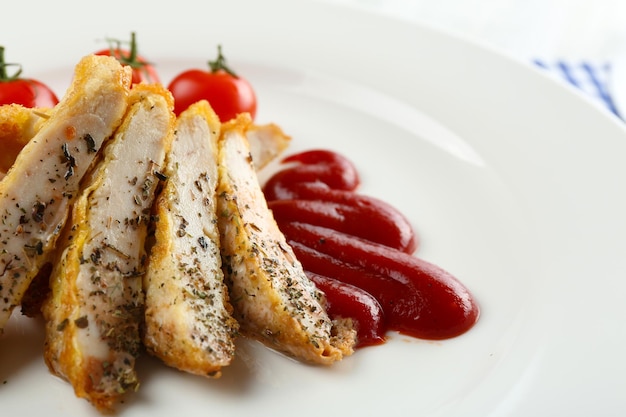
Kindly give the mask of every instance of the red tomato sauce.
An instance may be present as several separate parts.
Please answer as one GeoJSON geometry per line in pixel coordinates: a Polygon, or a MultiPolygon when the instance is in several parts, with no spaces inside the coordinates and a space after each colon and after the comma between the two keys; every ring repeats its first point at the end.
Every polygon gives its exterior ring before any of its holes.
{"type": "Polygon", "coordinates": [[[479,316],[479,307],[470,292],[459,280],[443,269],[416,256],[419,240],[411,224],[403,214],[384,201],[357,193],[360,180],[356,167],[344,156],[328,150],[312,150],[289,156],[282,161],[289,164],[272,176],[262,188],[277,222],[308,275],[327,296],[329,316],[352,318],[357,328],[359,347],[382,344],[388,329],[421,339],[439,340],[455,337],[468,331],[476,322],[479,316]]]}

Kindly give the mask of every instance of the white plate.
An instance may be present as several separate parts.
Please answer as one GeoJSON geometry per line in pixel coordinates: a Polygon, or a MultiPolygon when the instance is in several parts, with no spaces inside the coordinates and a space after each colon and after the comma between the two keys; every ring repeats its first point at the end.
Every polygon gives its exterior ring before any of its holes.
{"type": "MultiPolygon", "coordinates": [[[[460,39],[405,22],[322,2],[279,0],[177,1],[166,7],[162,3],[114,0],[96,4],[59,0],[52,2],[9,3],[4,7],[0,41],[6,48],[6,59],[24,63],[25,75],[45,80],[62,93],[80,56],[101,48],[105,36],[124,38],[136,30],[142,53],[156,63],[165,81],[188,66],[203,66],[220,42],[231,63],[256,86],[260,101],[259,122],[277,121],[294,139],[291,151],[324,146],[347,154],[364,174],[362,191],[393,203],[412,219],[424,242],[418,254],[450,270],[473,291],[483,310],[476,328],[459,338],[435,343],[392,335],[387,345],[364,349],[330,369],[315,368],[294,362],[252,343],[242,343],[238,359],[220,380],[206,380],[173,371],[146,357],[140,360],[141,389],[119,410],[123,416],[265,415],[516,416],[605,416],[626,414],[626,361],[623,354],[626,320],[626,199],[624,195],[626,132],[620,122],[532,68],[460,39]]],[[[90,416],[98,414],[83,400],[76,399],[67,383],[49,375],[41,358],[42,326],[14,315],[4,336],[0,336],[0,403],[2,415],[90,416]]]]}

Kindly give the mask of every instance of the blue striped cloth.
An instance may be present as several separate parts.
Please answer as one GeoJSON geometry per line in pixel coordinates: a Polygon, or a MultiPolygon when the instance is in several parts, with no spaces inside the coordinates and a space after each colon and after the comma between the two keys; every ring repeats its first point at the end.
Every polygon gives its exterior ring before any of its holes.
{"type": "Polygon", "coordinates": [[[611,67],[610,63],[603,63],[597,64],[586,61],[574,62],[570,62],[562,60],[549,61],[537,59],[533,62],[538,66],[551,72],[561,77],[574,86],[580,89],[602,104],[610,111],[621,118],[621,116],[610,90],[609,82],[611,71],[611,67]]]}

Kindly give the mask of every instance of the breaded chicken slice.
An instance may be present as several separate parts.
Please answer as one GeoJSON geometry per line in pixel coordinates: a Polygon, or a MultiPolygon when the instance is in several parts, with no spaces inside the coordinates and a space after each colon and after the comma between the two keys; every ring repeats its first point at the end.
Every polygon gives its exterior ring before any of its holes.
{"type": "Polygon", "coordinates": [[[2,151],[0,154],[0,178],[6,174],[13,164],[19,153],[41,127],[42,125],[49,117],[50,109],[43,109],[39,110],[22,106],[18,104],[9,104],[0,106],[0,148],[2,151]]]}
{"type": "Polygon", "coordinates": [[[51,277],[51,296],[44,302],[43,313],[46,323],[45,360],[51,372],[69,381],[73,386],[77,396],[88,400],[100,410],[110,411],[126,392],[137,390],[139,382],[135,369],[135,360],[141,350],[140,326],[143,321],[144,303],[142,276],[145,270],[145,244],[156,187],[163,175],[164,161],[173,137],[175,119],[171,94],[160,85],[137,84],[132,89],[129,108],[122,124],[104,150],[104,155],[91,176],[91,182],[81,193],[72,211],[71,226],[66,229],[67,236],[59,241],[60,256],[55,262],[51,277]]]}
{"type": "Polygon", "coordinates": [[[152,249],[148,269],[144,279],[146,303],[144,344],[149,351],[168,365],[190,373],[212,377],[220,377],[222,367],[230,364],[235,351],[234,340],[239,325],[231,316],[231,308],[221,269],[220,241],[216,215],[217,159],[217,145],[220,129],[220,120],[206,101],[200,101],[181,113],[177,121],[176,134],[171,150],[167,158],[166,183],[156,202],[156,219],[155,243],[152,249]]]}
{"type": "Polygon", "coordinates": [[[252,124],[246,128],[245,135],[248,141],[252,157],[254,164],[255,170],[259,171],[282,154],[291,142],[291,137],[285,134],[279,126],[270,122],[269,124],[257,125],[252,124]]]}
{"type": "MultiPolygon", "coordinates": [[[[0,106],[0,146],[5,152],[0,155],[0,178],[6,173],[13,163],[18,153],[36,133],[50,116],[54,109],[27,108],[17,105],[0,106]]],[[[285,134],[279,126],[273,123],[259,125],[250,125],[246,131],[246,136],[250,144],[251,153],[257,170],[261,170],[269,163],[277,158],[289,145],[291,141],[291,137],[285,134]]]]}
{"type": "Polygon", "coordinates": [[[15,307],[19,305],[24,293],[52,250],[68,215],[69,209],[79,191],[81,180],[92,164],[101,146],[111,135],[119,125],[126,110],[131,76],[130,69],[124,67],[114,58],[90,55],[82,59],[76,66],[73,81],[67,93],[56,107],[53,115],[21,151],[12,167],[0,183],[0,331],[4,327],[15,307]]]}
{"type": "Polygon", "coordinates": [[[334,326],[324,308],[324,296],[307,277],[279,229],[267,205],[256,175],[245,132],[251,120],[244,115],[222,126],[219,155],[218,219],[222,242],[222,253],[225,275],[236,317],[243,333],[259,340],[271,347],[303,361],[321,364],[330,364],[352,353],[356,335],[353,329],[334,326]]]}

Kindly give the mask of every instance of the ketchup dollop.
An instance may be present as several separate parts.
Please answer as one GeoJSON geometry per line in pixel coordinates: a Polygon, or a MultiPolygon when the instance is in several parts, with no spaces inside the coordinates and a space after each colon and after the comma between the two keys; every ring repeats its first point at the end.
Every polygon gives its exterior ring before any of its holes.
{"type": "Polygon", "coordinates": [[[286,165],[268,180],[263,189],[265,196],[279,226],[308,275],[327,296],[329,316],[351,318],[357,327],[358,347],[384,343],[386,330],[393,330],[414,337],[433,340],[452,338],[468,331],[478,320],[479,308],[470,292],[459,280],[443,269],[414,255],[418,247],[418,238],[407,218],[394,207],[384,201],[357,193],[360,178],[355,166],[345,157],[333,151],[317,149],[294,154],[281,161],[286,165]]]}

